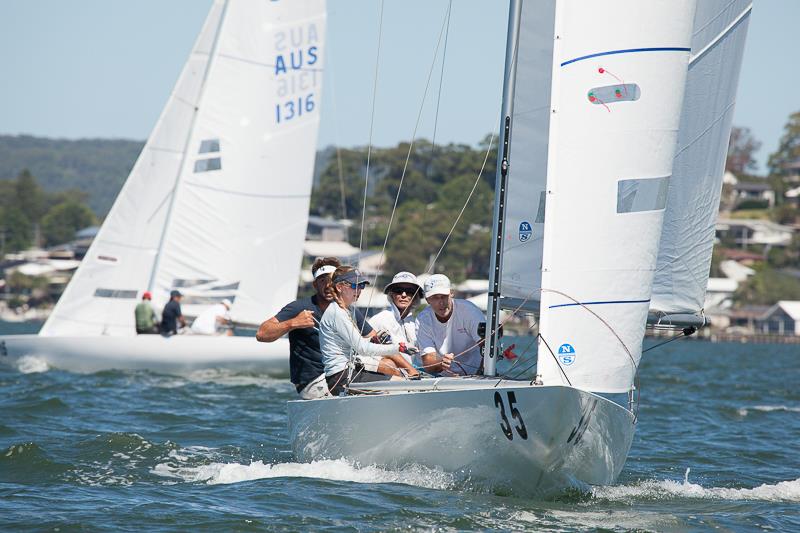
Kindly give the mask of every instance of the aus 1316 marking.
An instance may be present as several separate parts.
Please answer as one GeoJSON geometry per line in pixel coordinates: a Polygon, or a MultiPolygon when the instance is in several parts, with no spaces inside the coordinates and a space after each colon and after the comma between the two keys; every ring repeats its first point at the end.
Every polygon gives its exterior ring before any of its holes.
{"type": "Polygon", "coordinates": [[[301,96],[275,105],[276,123],[282,123],[296,118],[301,116],[305,113],[309,113],[314,111],[316,105],[314,99],[314,93],[310,93],[304,97],[301,96]]]}
{"type": "Polygon", "coordinates": [[[501,419],[500,424],[501,430],[508,440],[513,440],[515,430],[518,435],[525,441],[528,437],[527,429],[522,416],[516,405],[515,391],[508,391],[507,395],[509,411],[513,420],[517,422],[512,429],[511,424],[507,416],[503,398],[499,390],[494,392],[494,405],[498,408],[501,419]]]}

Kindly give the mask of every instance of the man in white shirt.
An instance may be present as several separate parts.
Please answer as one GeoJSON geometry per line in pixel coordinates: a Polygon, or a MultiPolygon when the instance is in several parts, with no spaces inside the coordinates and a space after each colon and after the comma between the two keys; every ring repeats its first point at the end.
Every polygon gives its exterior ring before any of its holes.
{"type": "MultiPolygon", "coordinates": [[[[389,333],[392,342],[402,342],[409,346],[418,347],[416,323],[412,313],[421,298],[423,288],[414,274],[407,272],[398,272],[385,288],[384,293],[388,295],[390,306],[369,319],[369,323],[376,331],[389,333]]],[[[410,364],[419,364],[419,360],[414,362],[410,356],[403,354],[410,364]]]]}
{"type": "Polygon", "coordinates": [[[420,313],[416,321],[419,346],[426,372],[440,372],[445,375],[473,375],[479,373],[482,362],[482,339],[478,334],[479,324],[485,321],[484,315],[477,306],[466,300],[452,298],[450,279],[441,274],[434,274],[424,283],[424,295],[429,306],[420,313]]]}
{"type": "Polygon", "coordinates": [[[231,301],[227,299],[223,299],[219,304],[215,304],[204,311],[193,321],[191,328],[192,334],[207,335],[233,335],[233,331],[230,325],[231,320],[229,313],[231,305],[231,301]]]}

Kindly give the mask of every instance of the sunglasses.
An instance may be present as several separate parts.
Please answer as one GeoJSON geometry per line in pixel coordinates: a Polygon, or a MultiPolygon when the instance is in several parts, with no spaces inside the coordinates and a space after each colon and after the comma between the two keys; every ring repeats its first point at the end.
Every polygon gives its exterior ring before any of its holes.
{"type": "Polygon", "coordinates": [[[420,289],[416,287],[392,287],[389,291],[393,294],[399,295],[406,294],[412,297],[416,293],[420,292],[420,289]]]}
{"type": "Polygon", "coordinates": [[[363,290],[369,282],[362,282],[357,284],[355,283],[350,283],[349,285],[351,289],[356,290],[363,290]]]}

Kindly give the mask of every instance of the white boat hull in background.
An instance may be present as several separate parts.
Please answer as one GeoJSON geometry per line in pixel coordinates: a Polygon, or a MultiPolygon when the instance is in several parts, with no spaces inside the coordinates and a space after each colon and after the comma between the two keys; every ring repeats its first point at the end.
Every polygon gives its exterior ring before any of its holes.
{"type": "Polygon", "coordinates": [[[631,445],[635,427],[634,417],[627,409],[595,394],[565,386],[532,386],[527,382],[477,379],[460,384],[461,390],[430,390],[288,402],[290,437],[296,458],[301,461],[346,458],[360,464],[402,468],[407,465],[420,465],[453,473],[474,485],[517,494],[543,496],[555,494],[569,487],[585,488],[589,485],[613,484],[623,468],[631,445]]]}
{"type": "Polygon", "coordinates": [[[235,371],[248,371],[265,373],[277,376],[287,376],[289,371],[289,341],[284,338],[272,343],[259,343],[252,337],[217,337],[194,335],[181,335],[166,337],[160,335],[71,337],[65,336],[13,335],[0,337],[0,362],[18,366],[21,359],[27,357],[43,361],[50,367],[78,373],[89,373],[107,370],[146,370],[163,373],[182,374],[200,369],[219,368],[235,371]]]}

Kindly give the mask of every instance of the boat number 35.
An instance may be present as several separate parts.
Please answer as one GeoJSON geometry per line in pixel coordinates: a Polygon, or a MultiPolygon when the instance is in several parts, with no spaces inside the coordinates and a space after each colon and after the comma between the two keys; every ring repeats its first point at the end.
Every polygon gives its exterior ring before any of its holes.
{"type": "MultiPolygon", "coordinates": [[[[513,428],[522,439],[527,439],[528,435],[526,427],[521,414],[515,405],[516,399],[514,391],[507,391],[508,411],[515,422],[513,428]]],[[[509,420],[503,398],[499,390],[494,392],[494,404],[499,409],[500,419],[500,426],[502,431],[508,440],[513,440],[513,432],[511,423],[509,420]]]]}

